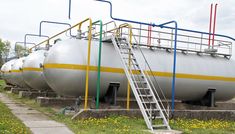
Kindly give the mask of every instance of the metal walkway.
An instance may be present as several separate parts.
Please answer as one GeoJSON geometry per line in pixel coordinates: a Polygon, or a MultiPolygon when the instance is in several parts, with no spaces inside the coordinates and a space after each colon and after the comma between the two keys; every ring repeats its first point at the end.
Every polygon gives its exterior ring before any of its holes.
{"type": "Polygon", "coordinates": [[[110,37],[112,38],[111,39],[116,51],[119,53],[121,59],[124,66],[125,73],[127,77],[133,92],[141,111],[148,128],[152,130],[161,128],[171,130],[171,129],[165,115],[164,115],[163,111],[166,111],[166,109],[162,109],[157,101],[161,99],[159,98],[157,99],[152,89],[152,87],[149,82],[150,79],[148,79],[143,70],[140,66],[133,50],[132,51],[132,47],[127,38],[118,37],[114,35],[110,37]]]}

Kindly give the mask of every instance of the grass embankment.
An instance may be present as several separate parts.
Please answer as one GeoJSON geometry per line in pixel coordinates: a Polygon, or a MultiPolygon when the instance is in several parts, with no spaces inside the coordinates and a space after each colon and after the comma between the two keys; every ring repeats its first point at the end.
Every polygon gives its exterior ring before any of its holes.
{"type": "MultiPolygon", "coordinates": [[[[124,116],[120,116],[116,115],[105,118],[98,119],[94,118],[92,118],[81,120],[71,120],[71,116],[66,116],[59,114],[56,113],[52,108],[48,107],[41,107],[32,100],[23,98],[23,99],[18,98],[18,96],[13,94],[8,94],[10,97],[18,101],[26,104],[46,114],[50,117],[55,120],[66,124],[71,130],[77,134],[91,134],[96,133],[101,134],[99,133],[106,134],[112,133],[115,134],[138,134],[149,133],[145,131],[142,130],[147,130],[144,120],[141,118],[132,118],[124,116]]],[[[206,121],[194,119],[177,119],[169,121],[171,126],[173,128],[171,129],[180,130],[187,134],[223,134],[228,134],[235,133],[235,121],[210,120],[206,121]]]]}
{"type": "MultiPolygon", "coordinates": [[[[31,133],[27,127],[16,117],[12,114],[10,109],[4,104],[0,101],[0,134],[29,134],[31,133]]],[[[4,81],[0,80],[0,92],[2,92],[2,90],[5,85],[4,81]]]]}

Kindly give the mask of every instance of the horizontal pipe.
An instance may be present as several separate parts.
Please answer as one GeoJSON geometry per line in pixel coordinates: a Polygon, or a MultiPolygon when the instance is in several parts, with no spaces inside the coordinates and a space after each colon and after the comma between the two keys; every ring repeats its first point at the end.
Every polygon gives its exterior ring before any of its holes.
{"type": "Polygon", "coordinates": [[[26,44],[27,36],[41,37],[44,38],[48,38],[50,37],[45,35],[31,34],[25,34],[24,39],[24,46],[26,50],[26,44]]]}
{"type": "MultiPolygon", "coordinates": [[[[60,22],[50,21],[44,21],[44,20],[40,22],[39,31],[39,35],[41,35],[42,27],[43,22],[44,23],[57,24],[62,25],[66,25],[70,27],[71,28],[71,24],[67,23],[60,22]]],[[[72,36],[71,31],[71,29],[69,30],[70,36],[72,36]]]]}
{"type": "Polygon", "coordinates": [[[43,41],[31,48],[30,49],[30,50],[33,49],[33,48],[38,46],[46,42],[50,42],[48,41],[62,34],[63,33],[64,33],[69,30],[78,26],[80,27],[82,23],[90,19],[91,18],[88,18],[84,20],[83,21],[76,24],[69,28],[62,31],[57,34],[54,35],[50,37],[46,40],[43,41]]]}
{"type": "MultiPolygon", "coordinates": [[[[112,6],[111,2],[104,0],[95,0],[98,1],[108,3],[110,6],[110,17],[115,20],[128,22],[131,23],[135,23],[144,25],[148,25],[156,27],[160,27],[160,26],[153,23],[151,24],[152,23],[148,23],[137,21],[129,20],[116,18],[112,16],[112,6]]],[[[178,27],[178,31],[183,31],[188,32],[197,33],[209,35],[211,34],[207,32],[203,32],[194,30],[179,28],[178,27]]],[[[219,34],[213,34],[216,36],[227,38],[232,40],[235,41],[235,38],[225,35],[219,34]]],[[[165,26],[161,26],[164,28],[171,29],[176,29],[173,27],[165,26]]]]}

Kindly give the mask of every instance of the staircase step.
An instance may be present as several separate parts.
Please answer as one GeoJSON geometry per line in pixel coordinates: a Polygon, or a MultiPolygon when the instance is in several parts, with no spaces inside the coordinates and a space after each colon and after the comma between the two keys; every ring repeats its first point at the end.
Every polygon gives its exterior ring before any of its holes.
{"type": "Polygon", "coordinates": [[[167,125],[152,125],[153,128],[160,128],[167,127],[167,125]]]}
{"type": "Polygon", "coordinates": [[[144,101],[141,103],[150,104],[156,104],[156,102],[152,101],[144,101]]]}
{"type": "Polygon", "coordinates": [[[156,117],[152,116],[152,118],[150,116],[150,119],[162,119],[164,118],[160,116],[154,116],[156,117]]]}
{"type": "Polygon", "coordinates": [[[127,60],[131,59],[129,60],[136,60],[136,58],[123,57],[123,59],[127,60]]]}
{"type": "Polygon", "coordinates": [[[158,109],[145,109],[145,111],[161,111],[158,109]]]}
{"type": "Polygon", "coordinates": [[[128,54],[133,55],[133,53],[129,52],[121,52],[121,54],[127,54],[130,55],[128,54]]]}
{"type": "Polygon", "coordinates": [[[141,97],[154,97],[151,95],[138,95],[141,97]]]}
{"type": "MultiPolygon", "coordinates": [[[[140,66],[137,64],[133,64],[131,61],[130,65],[140,66]]],[[[125,64],[129,66],[129,63],[125,63],[125,64]]]]}
{"type": "Polygon", "coordinates": [[[148,83],[145,81],[133,81],[136,83],[148,83]]]}
{"type": "Polygon", "coordinates": [[[137,88],[135,89],[144,90],[151,90],[148,88],[137,88]]]}
{"type": "Polygon", "coordinates": [[[126,46],[121,46],[121,44],[119,48],[124,49],[132,49],[130,47],[126,46]]]}

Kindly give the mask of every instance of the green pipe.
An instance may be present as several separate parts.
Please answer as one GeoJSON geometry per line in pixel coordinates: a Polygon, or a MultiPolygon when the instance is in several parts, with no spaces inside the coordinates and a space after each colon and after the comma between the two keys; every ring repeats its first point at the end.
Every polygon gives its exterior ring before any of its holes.
{"type": "Polygon", "coordinates": [[[99,20],[95,22],[92,24],[100,23],[100,29],[99,42],[99,46],[98,61],[98,67],[97,82],[97,87],[96,102],[96,109],[100,108],[99,107],[100,90],[100,86],[101,80],[100,81],[101,76],[100,72],[101,68],[101,56],[102,42],[102,35],[103,27],[102,29],[103,25],[103,24],[101,20],[99,20]]]}

